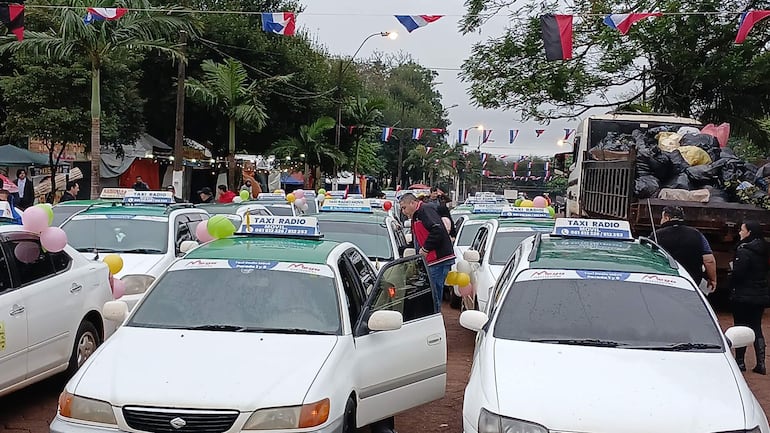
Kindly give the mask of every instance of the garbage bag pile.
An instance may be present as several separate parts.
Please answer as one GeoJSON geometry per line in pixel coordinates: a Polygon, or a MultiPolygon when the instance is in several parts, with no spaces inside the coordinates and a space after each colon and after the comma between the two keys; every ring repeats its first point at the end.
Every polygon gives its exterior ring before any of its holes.
{"type": "Polygon", "coordinates": [[[727,137],[723,132],[724,124],[717,127],[709,124],[701,130],[693,127],[663,126],[642,130],[635,130],[630,134],[622,134],[610,132],[599,142],[598,147],[603,150],[618,152],[625,152],[630,150],[632,146],[636,146],[636,175],[634,193],[638,199],[656,197],[661,189],[675,189],[689,191],[707,189],[710,194],[709,203],[724,202],[735,202],[748,203],[770,210],[770,198],[767,193],[767,188],[762,187],[762,180],[756,178],[758,170],[756,166],[740,159],[726,145],[727,137]]]}

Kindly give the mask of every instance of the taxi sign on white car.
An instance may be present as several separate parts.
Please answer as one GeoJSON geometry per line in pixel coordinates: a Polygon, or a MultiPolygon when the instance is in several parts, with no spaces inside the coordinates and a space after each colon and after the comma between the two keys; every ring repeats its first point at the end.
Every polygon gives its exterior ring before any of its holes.
{"type": "Polygon", "coordinates": [[[172,204],[175,202],[173,193],[169,191],[132,191],[130,192],[126,192],[123,198],[123,204],[172,204]]]}
{"type": "Polygon", "coordinates": [[[348,199],[344,200],[334,199],[326,199],[319,209],[322,212],[348,212],[371,213],[373,212],[370,201],[365,199],[348,199]]]}

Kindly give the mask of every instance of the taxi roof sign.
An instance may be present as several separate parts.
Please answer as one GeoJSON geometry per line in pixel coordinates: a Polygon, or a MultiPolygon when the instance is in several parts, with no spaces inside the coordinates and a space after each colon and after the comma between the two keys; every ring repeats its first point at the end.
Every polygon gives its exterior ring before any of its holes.
{"type": "Polygon", "coordinates": [[[99,199],[123,199],[126,195],[126,194],[135,192],[134,188],[103,188],[100,194],[99,199]]]}
{"type": "Polygon", "coordinates": [[[497,203],[494,202],[490,203],[474,203],[472,213],[477,214],[501,214],[504,210],[508,209],[508,205],[504,203],[497,203]]]}
{"type": "Polygon", "coordinates": [[[557,218],[553,230],[552,235],[565,237],[610,239],[621,240],[633,240],[630,225],[628,221],[614,220],[590,219],[566,218],[557,218]]]}
{"type": "Polygon", "coordinates": [[[259,193],[256,199],[258,201],[286,201],[286,195],[283,193],[259,193]]]}
{"type": "Polygon", "coordinates": [[[326,199],[318,210],[322,212],[343,212],[366,213],[373,213],[371,202],[365,199],[350,199],[346,200],[330,199],[326,199]]]}
{"type": "Polygon", "coordinates": [[[341,199],[345,197],[346,193],[344,190],[333,190],[331,191],[327,191],[326,194],[334,198],[339,198],[341,199]]]}
{"type": "Polygon", "coordinates": [[[171,204],[175,203],[173,193],[169,191],[132,191],[126,193],[123,198],[123,204],[171,204]]]}
{"type": "Polygon", "coordinates": [[[536,208],[514,207],[509,207],[504,209],[500,214],[500,218],[537,218],[541,219],[545,218],[549,219],[553,217],[547,209],[543,208],[536,208]]]}
{"type": "Polygon", "coordinates": [[[253,216],[246,214],[243,219],[242,225],[236,233],[241,235],[287,237],[310,238],[318,238],[322,237],[318,225],[317,218],[313,217],[266,216],[253,216]]]}

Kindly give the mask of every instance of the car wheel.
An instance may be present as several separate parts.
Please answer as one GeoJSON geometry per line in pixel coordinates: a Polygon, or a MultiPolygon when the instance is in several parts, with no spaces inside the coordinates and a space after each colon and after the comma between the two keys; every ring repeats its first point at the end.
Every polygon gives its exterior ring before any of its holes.
{"type": "Polygon", "coordinates": [[[77,332],[67,372],[68,376],[74,374],[83,363],[91,356],[101,343],[101,338],[97,329],[90,321],[84,320],[80,325],[77,332]]]}
{"type": "Polygon", "coordinates": [[[351,395],[347,400],[343,417],[343,424],[341,433],[354,433],[356,430],[356,404],[354,399],[351,395]]]}
{"type": "Polygon", "coordinates": [[[462,305],[462,297],[458,296],[455,294],[453,288],[450,292],[450,307],[453,309],[460,309],[462,305]]]}

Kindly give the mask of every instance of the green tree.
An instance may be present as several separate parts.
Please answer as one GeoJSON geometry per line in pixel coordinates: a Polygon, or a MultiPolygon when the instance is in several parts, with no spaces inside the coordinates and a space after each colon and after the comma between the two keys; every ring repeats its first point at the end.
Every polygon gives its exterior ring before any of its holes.
{"type": "Polygon", "coordinates": [[[297,156],[304,153],[306,163],[313,174],[312,188],[316,188],[320,182],[322,167],[330,168],[339,166],[345,162],[345,156],[342,152],[327,141],[326,132],[334,128],[336,124],[335,119],[327,116],[319,119],[309,125],[302,125],[299,129],[299,135],[279,141],[273,150],[278,156],[297,156]]]}
{"type": "Polygon", "coordinates": [[[233,188],[237,187],[235,160],[236,144],[236,125],[260,129],[264,127],[268,118],[264,105],[260,99],[261,89],[270,88],[274,82],[285,81],[286,77],[276,77],[269,80],[251,80],[243,65],[237,61],[227,59],[222,63],[216,63],[210,60],[204,61],[202,65],[203,76],[201,80],[191,79],[185,83],[186,89],[192,99],[200,102],[209,107],[214,108],[226,116],[228,123],[228,155],[230,168],[229,173],[229,180],[233,188]]]}
{"type": "Polygon", "coordinates": [[[371,99],[360,97],[352,99],[346,108],[346,113],[348,122],[355,126],[354,131],[354,161],[352,171],[354,175],[358,175],[359,161],[359,149],[361,146],[361,141],[371,136],[373,127],[380,121],[383,116],[381,111],[385,106],[384,101],[377,99],[371,99]]]}
{"type": "Polygon", "coordinates": [[[640,1],[594,0],[565,7],[563,2],[552,0],[516,4],[512,1],[468,0],[468,11],[462,26],[465,33],[475,30],[490,16],[500,12],[516,16],[519,24],[510,27],[500,36],[476,45],[463,67],[463,78],[470,83],[470,95],[481,107],[517,110],[524,119],[550,119],[575,117],[593,108],[614,108],[620,106],[645,106],[657,111],[696,117],[705,122],[730,122],[736,132],[767,146],[768,134],[756,121],[770,111],[770,53],[765,48],[770,41],[770,34],[763,23],[756,26],[745,43],[737,46],[734,42],[739,16],[735,14],[681,14],[649,19],[635,24],[625,37],[603,23],[600,15],[612,12],[648,11],[734,11],[769,8],[769,1],[707,0],[644,0],[640,1]],[[574,58],[570,60],[546,62],[538,16],[555,12],[584,16],[574,20],[574,58]]]}
{"type": "Polygon", "coordinates": [[[101,72],[104,64],[114,58],[126,58],[129,53],[142,52],[156,50],[177,57],[182,55],[172,41],[182,29],[194,33],[191,21],[184,15],[153,12],[148,0],[120,0],[116,2],[101,0],[92,1],[78,0],[68,0],[62,5],[68,7],[35,10],[35,14],[41,14],[40,21],[49,25],[45,31],[26,31],[24,41],[18,42],[11,36],[0,37],[0,53],[9,52],[20,53],[34,58],[67,59],[74,57],[89,60],[91,69],[91,135],[90,139],[91,159],[91,197],[96,198],[100,192],[101,128],[101,72]],[[87,25],[82,22],[87,7],[117,7],[134,9],[119,20],[112,22],[97,22],[87,25]]]}

